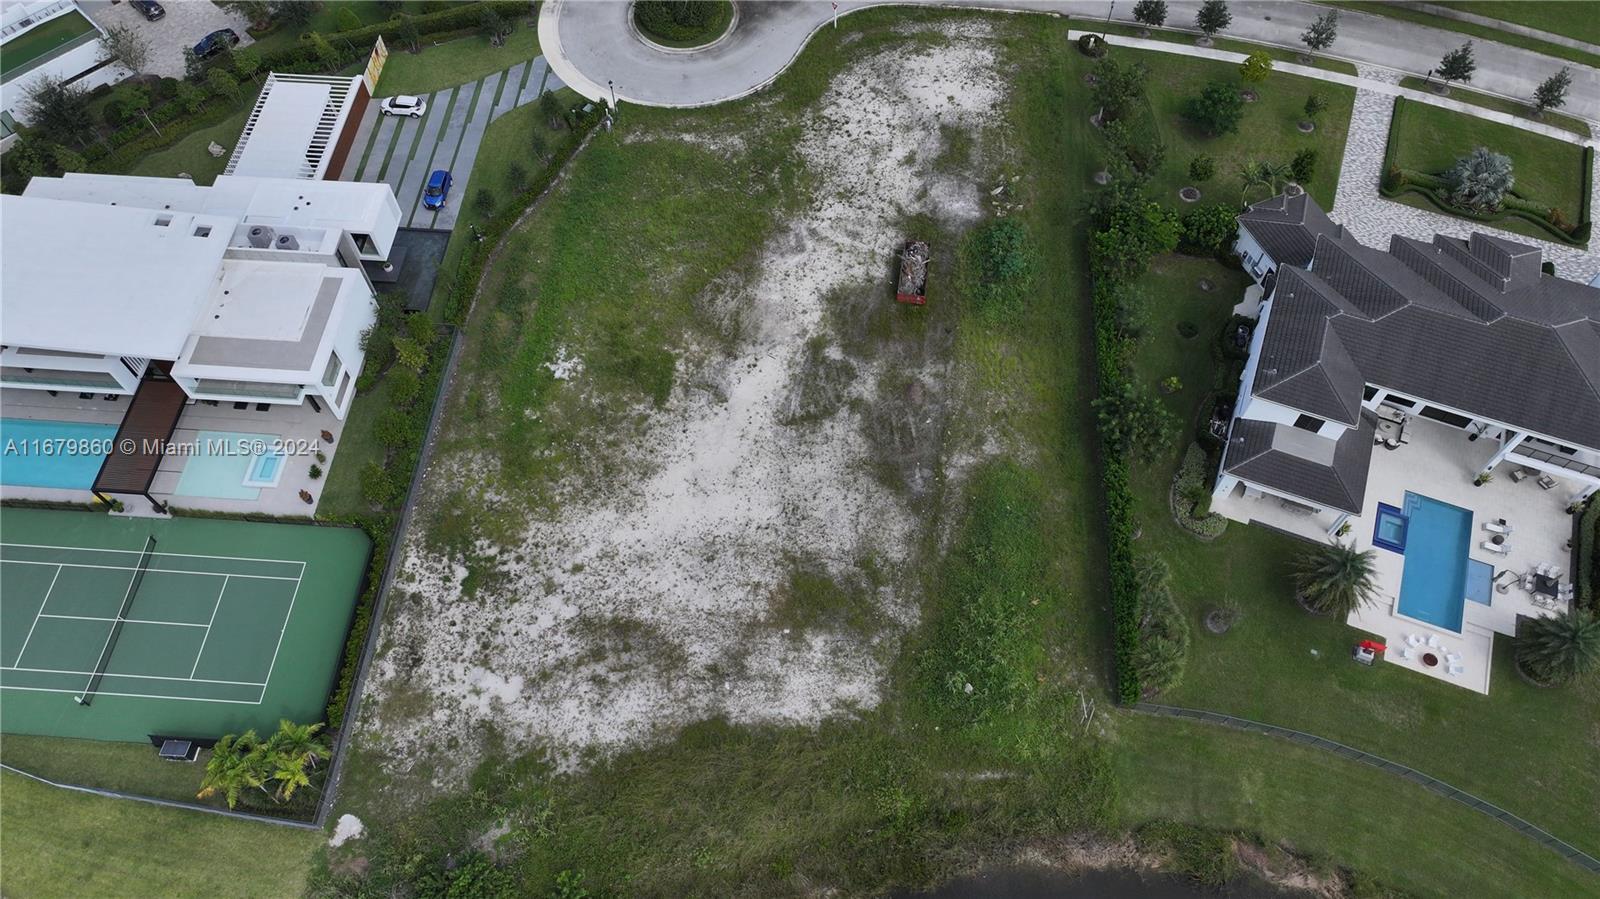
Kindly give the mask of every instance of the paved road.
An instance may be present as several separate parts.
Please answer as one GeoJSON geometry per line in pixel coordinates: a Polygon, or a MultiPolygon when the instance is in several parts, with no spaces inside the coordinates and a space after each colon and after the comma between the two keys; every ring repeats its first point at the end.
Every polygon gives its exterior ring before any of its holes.
{"type": "MultiPolygon", "coordinates": [[[[619,99],[656,106],[702,106],[748,94],[771,82],[786,68],[813,32],[828,25],[831,13],[828,1],[741,3],[739,23],[727,40],[701,53],[666,52],[646,45],[630,31],[626,0],[551,0],[540,7],[540,42],[554,72],[590,99],[604,96],[613,80],[619,99]]],[[[1354,62],[1420,75],[1435,67],[1444,53],[1466,40],[1462,35],[1388,18],[1347,11],[1342,13],[1339,38],[1331,53],[1354,62]]],[[[1537,84],[1563,65],[1571,65],[1574,81],[1566,112],[1600,122],[1600,70],[1565,62],[1504,44],[1476,41],[1478,69],[1471,86],[1479,90],[1527,99],[1537,84]]],[[[1326,8],[1307,3],[1238,0],[1230,4],[1234,20],[1225,35],[1300,49],[1300,33],[1326,8]]],[[[957,5],[1046,12],[1104,19],[1110,9],[1117,20],[1131,21],[1132,2],[1110,3],[1100,0],[953,0],[957,5]]],[[[1169,0],[1169,24],[1192,23],[1199,0],[1169,0]]],[[[841,14],[880,4],[881,0],[840,0],[841,14]]],[[[945,0],[899,0],[942,6],[945,0]]]]}
{"type": "Polygon", "coordinates": [[[370,103],[358,128],[353,147],[340,174],[340,179],[388,183],[394,190],[402,212],[402,227],[450,229],[455,225],[461,204],[470,199],[470,177],[481,142],[489,124],[504,113],[536,100],[542,90],[562,88],[563,81],[550,72],[542,56],[470,83],[448,88],[427,95],[428,110],[422,119],[400,119],[378,115],[378,102],[370,103]],[[454,184],[446,208],[436,211],[423,208],[420,194],[429,174],[438,168],[451,171],[454,184]]]}

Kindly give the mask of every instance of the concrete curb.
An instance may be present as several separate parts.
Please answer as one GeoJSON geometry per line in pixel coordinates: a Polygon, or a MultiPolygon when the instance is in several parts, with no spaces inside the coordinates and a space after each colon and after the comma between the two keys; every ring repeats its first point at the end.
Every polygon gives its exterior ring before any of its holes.
{"type": "Polygon", "coordinates": [[[609,96],[605,87],[591,80],[573,64],[562,49],[557,21],[562,7],[568,0],[545,0],[540,6],[538,24],[538,36],[540,48],[549,68],[569,87],[592,102],[609,96]]]}

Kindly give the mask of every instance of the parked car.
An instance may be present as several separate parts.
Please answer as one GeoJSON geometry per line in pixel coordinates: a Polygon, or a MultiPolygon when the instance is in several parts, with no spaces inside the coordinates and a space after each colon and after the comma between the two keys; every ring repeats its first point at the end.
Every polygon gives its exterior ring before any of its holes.
{"type": "Polygon", "coordinates": [[[444,207],[451,187],[452,181],[450,171],[441,169],[433,171],[428,180],[424,191],[423,200],[424,207],[430,209],[440,209],[444,207]]]}
{"type": "Polygon", "coordinates": [[[415,118],[423,116],[427,109],[427,101],[423,98],[410,95],[398,95],[381,100],[380,106],[380,114],[386,115],[407,116],[415,118]]]}
{"type": "Polygon", "coordinates": [[[139,12],[149,21],[155,21],[164,17],[165,11],[161,4],[155,0],[130,0],[130,5],[139,12]]]}
{"type": "Polygon", "coordinates": [[[207,58],[219,52],[226,47],[236,46],[240,41],[239,35],[231,29],[224,28],[213,32],[205,36],[194,46],[193,51],[198,58],[207,58]]]}

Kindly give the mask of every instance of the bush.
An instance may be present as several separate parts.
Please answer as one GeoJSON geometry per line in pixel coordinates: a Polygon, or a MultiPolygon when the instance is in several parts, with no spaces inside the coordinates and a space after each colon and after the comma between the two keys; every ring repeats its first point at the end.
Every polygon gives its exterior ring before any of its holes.
{"type": "Polygon", "coordinates": [[[1317,150],[1313,148],[1304,148],[1296,153],[1291,162],[1290,167],[1291,175],[1294,181],[1302,185],[1307,184],[1314,178],[1318,156],[1317,150]]]}
{"type": "Polygon", "coordinates": [[[1214,177],[1216,168],[1214,158],[1208,155],[1200,155],[1191,160],[1188,171],[1191,179],[1198,183],[1204,183],[1214,177]]]}
{"type": "Polygon", "coordinates": [[[1107,53],[1104,39],[1099,34],[1087,33],[1080,36],[1078,43],[1079,49],[1084,55],[1098,59],[1107,53]]]}
{"type": "Polygon", "coordinates": [[[381,462],[374,460],[364,464],[359,476],[361,493],[364,499],[374,506],[383,507],[391,506],[397,499],[401,491],[397,478],[392,474],[391,469],[381,462]]]}
{"type": "Polygon", "coordinates": [[[1214,539],[1226,531],[1228,519],[1209,510],[1209,480],[1210,470],[1206,453],[1198,444],[1191,444],[1188,448],[1173,481],[1170,493],[1171,507],[1174,519],[1181,527],[1205,539],[1214,539]]]}
{"type": "Polygon", "coordinates": [[[1150,697],[1176,686],[1181,678],[1190,641],[1189,624],[1170,591],[1170,575],[1166,563],[1157,556],[1141,556],[1135,559],[1135,575],[1139,590],[1139,647],[1134,656],[1134,662],[1145,696],[1150,697]]]}
{"type": "Polygon", "coordinates": [[[320,465],[313,463],[310,467],[308,473],[310,479],[315,480],[319,479],[323,475],[323,470],[320,465]]]}
{"type": "Polygon", "coordinates": [[[1182,234],[1179,247],[1191,255],[1209,255],[1225,252],[1238,230],[1235,210],[1226,205],[1214,203],[1191,207],[1181,215],[1182,234]]]}
{"type": "Polygon", "coordinates": [[[633,12],[637,26],[648,35],[672,42],[684,42],[717,37],[712,32],[727,13],[726,4],[707,0],[639,0],[634,5],[633,12]]]}
{"type": "Polygon", "coordinates": [[[410,419],[405,410],[392,406],[380,412],[374,424],[374,435],[382,447],[391,450],[402,448],[409,444],[412,438],[412,429],[410,419]]]}
{"type": "Polygon", "coordinates": [[[1184,104],[1183,116],[1211,136],[1220,136],[1236,132],[1243,113],[1244,102],[1237,89],[1223,82],[1211,82],[1199,94],[1189,98],[1184,104]]]}
{"type": "Polygon", "coordinates": [[[408,368],[395,368],[387,377],[391,398],[398,406],[409,407],[418,397],[421,380],[417,372],[408,368]]]}

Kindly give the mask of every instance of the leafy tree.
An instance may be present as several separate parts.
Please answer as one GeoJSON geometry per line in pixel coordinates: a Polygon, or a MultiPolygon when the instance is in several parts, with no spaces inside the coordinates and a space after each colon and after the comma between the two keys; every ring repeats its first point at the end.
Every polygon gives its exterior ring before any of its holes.
{"type": "Polygon", "coordinates": [[[1100,111],[1102,124],[1117,121],[1127,114],[1132,107],[1142,99],[1148,72],[1147,66],[1137,62],[1126,64],[1118,62],[1116,58],[1109,56],[1100,60],[1095,67],[1096,81],[1092,88],[1092,96],[1100,111]]]}
{"type": "Polygon", "coordinates": [[[495,207],[495,198],[492,192],[487,188],[480,188],[475,192],[473,200],[474,208],[480,218],[486,219],[493,214],[495,207]]]}
{"type": "Polygon", "coordinates": [[[529,187],[529,173],[526,167],[519,162],[513,161],[507,166],[507,185],[513,193],[520,194],[529,187]]]}
{"type": "Polygon", "coordinates": [[[1473,53],[1473,41],[1468,41],[1460,47],[1450,51],[1443,57],[1437,70],[1438,76],[1447,81],[1470,82],[1476,66],[1473,53]]]}
{"type": "Polygon", "coordinates": [[[401,14],[395,33],[398,42],[406,49],[414,53],[419,51],[421,37],[420,30],[411,16],[401,14]]]}
{"type": "Polygon", "coordinates": [[[1207,38],[1211,38],[1217,33],[1226,29],[1231,23],[1231,13],[1225,0],[1205,0],[1197,13],[1195,22],[1196,26],[1207,38]]]}
{"type": "Polygon", "coordinates": [[[1106,210],[1106,224],[1091,237],[1091,267],[1096,277],[1117,280],[1131,280],[1144,273],[1151,258],[1176,248],[1182,229],[1176,215],[1169,209],[1144,197],[1136,190],[1106,210]]]}
{"type": "Polygon", "coordinates": [[[19,192],[33,177],[46,174],[49,170],[52,157],[47,146],[40,139],[22,135],[5,154],[0,155],[0,165],[4,166],[8,187],[14,182],[17,187],[6,192],[19,192]]]}
{"type": "Polygon", "coordinates": [[[1304,148],[1297,152],[1290,164],[1290,173],[1293,181],[1302,185],[1307,184],[1314,178],[1318,154],[1316,148],[1304,148]]]}
{"type": "Polygon", "coordinates": [[[148,112],[152,104],[152,100],[149,90],[140,85],[129,85],[118,89],[115,103],[124,115],[141,115],[152,130],[159,135],[160,131],[149,117],[148,112]]]}
{"type": "Polygon", "coordinates": [[[1223,82],[1211,82],[1197,95],[1186,99],[1183,111],[1184,116],[1208,134],[1214,137],[1236,132],[1243,114],[1244,102],[1237,89],[1223,82]]]}
{"type": "Polygon", "coordinates": [[[1542,82],[1535,90],[1535,109],[1540,113],[1563,106],[1572,81],[1570,67],[1565,66],[1542,82]]]}
{"type": "Polygon", "coordinates": [[[58,145],[53,148],[52,157],[55,167],[63,172],[82,172],[87,170],[88,166],[82,155],[64,145],[58,145]]]}
{"type": "Polygon", "coordinates": [[[1304,113],[1309,121],[1315,122],[1322,112],[1326,110],[1328,102],[1322,94],[1314,92],[1308,96],[1304,108],[1304,113]]]}
{"type": "Polygon", "coordinates": [[[348,6],[341,6],[335,18],[336,21],[337,31],[349,31],[361,27],[360,19],[353,9],[348,6]]]}
{"type": "Polygon", "coordinates": [[[340,64],[341,58],[338,49],[321,34],[317,32],[311,32],[305,37],[317,61],[326,69],[336,68],[340,64]]]}
{"type": "Polygon", "coordinates": [[[1191,252],[1208,254],[1219,252],[1229,244],[1237,233],[1236,211],[1223,204],[1213,203],[1190,208],[1183,213],[1180,220],[1182,227],[1181,245],[1191,252]]]}
{"type": "Polygon", "coordinates": [[[554,129],[562,120],[562,112],[559,100],[552,91],[543,90],[539,98],[539,107],[540,113],[545,119],[548,126],[554,129]]]}
{"type": "Polygon", "coordinates": [[[318,0],[274,0],[269,5],[271,18],[278,21],[281,25],[296,26],[304,26],[310,22],[322,5],[318,0]]]}
{"type": "Polygon", "coordinates": [[[198,111],[204,104],[206,95],[200,88],[187,81],[182,81],[177,85],[174,98],[174,102],[178,103],[185,111],[192,113],[198,111]]]}
{"type": "Polygon", "coordinates": [[[236,79],[227,71],[221,68],[213,68],[208,72],[206,80],[207,87],[212,94],[225,100],[236,103],[242,99],[242,95],[236,79]]]}
{"type": "Polygon", "coordinates": [[[1241,78],[1247,83],[1259,83],[1265,81],[1273,69],[1273,59],[1264,51],[1255,51],[1248,55],[1240,65],[1241,78]]]}
{"type": "Polygon", "coordinates": [[[253,81],[262,64],[261,54],[253,48],[243,48],[233,52],[231,59],[233,70],[241,80],[248,80],[253,81]]]}
{"type": "Polygon", "coordinates": [[[21,106],[24,119],[42,134],[59,142],[80,146],[93,134],[88,94],[84,89],[48,73],[42,73],[25,89],[21,106]]]}
{"type": "Polygon", "coordinates": [[[1161,27],[1166,20],[1168,12],[1165,0],[1138,0],[1133,9],[1133,15],[1135,20],[1148,27],[1161,27]]]}
{"type": "Polygon", "coordinates": [[[1452,204],[1473,212],[1489,212],[1499,209],[1505,196],[1516,184],[1511,158],[1479,146],[1461,159],[1443,176],[1446,198],[1452,204]]]}
{"type": "Polygon", "coordinates": [[[509,24],[496,10],[493,6],[485,6],[480,18],[480,26],[489,39],[492,46],[501,46],[510,30],[509,24]]]}
{"type": "Polygon", "coordinates": [[[1131,381],[1124,381],[1119,390],[1102,396],[1093,402],[1102,430],[1111,448],[1119,454],[1132,455],[1144,462],[1152,461],[1169,446],[1176,428],[1174,419],[1156,393],[1142,389],[1131,381]]]}
{"type": "Polygon", "coordinates": [[[1142,177],[1148,177],[1158,170],[1164,160],[1166,147],[1159,137],[1153,134],[1136,135],[1127,122],[1119,120],[1105,125],[1103,133],[1115,156],[1138,173],[1142,177]]]}
{"type": "Polygon", "coordinates": [[[1188,172],[1191,179],[1198,183],[1205,183],[1215,176],[1216,166],[1213,157],[1203,154],[1192,159],[1188,168],[1188,172]]]}
{"type": "Polygon", "coordinates": [[[1294,579],[1301,601],[1309,608],[1318,613],[1344,619],[1359,608],[1376,600],[1377,594],[1373,562],[1373,550],[1357,551],[1352,544],[1333,543],[1304,552],[1294,563],[1294,579]]]}
{"type": "Polygon", "coordinates": [[[1303,34],[1301,39],[1312,52],[1323,52],[1333,45],[1337,36],[1337,27],[1339,19],[1339,13],[1338,9],[1332,9],[1320,15],[1303,34]]]}
{"type": "Polygon", "coordinates": [[[125,25],[115,24],[105,28],[100,39],[101,53],[101,60],[117,63],[135,72],[142,72],[148,63],[151,45],[144,33],[125,25]]]}
{"type": "Polygon", "coordinates": [[[1523,624],[1514,641],[1515,658],[1520,668],[1536,680],[1550,684],[1565,684],[1600,670],[1600,619],[1586,609],[1575,607],[1566,615],[1532,618],[1523,624]]]}

